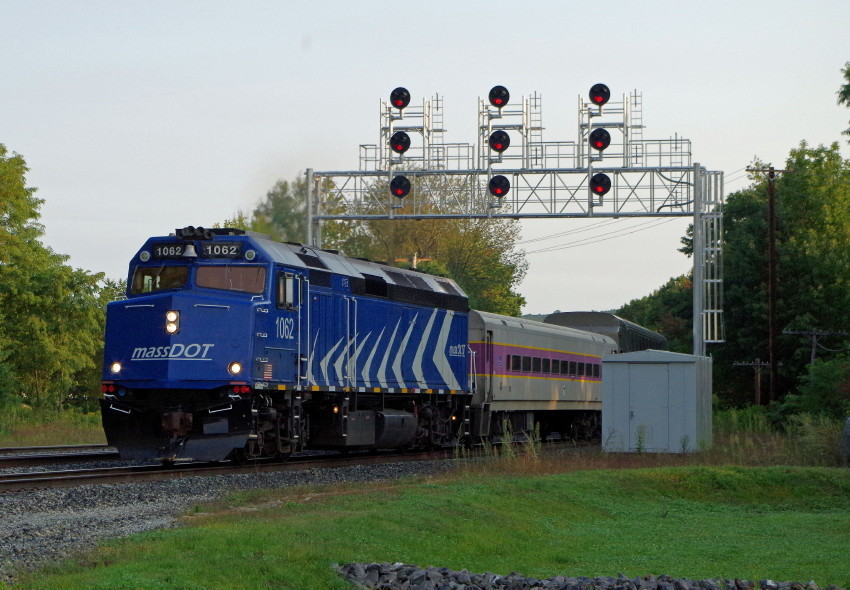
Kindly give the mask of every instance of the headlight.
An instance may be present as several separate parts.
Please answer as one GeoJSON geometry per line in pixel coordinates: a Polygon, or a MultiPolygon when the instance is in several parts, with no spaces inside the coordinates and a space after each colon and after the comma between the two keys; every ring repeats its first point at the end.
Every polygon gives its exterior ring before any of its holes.
{"type": "Polygon", "coordinates": [[[168,334],[176,334],[179,330],[179,311],[170,310],[165,313],[166,322],[165,329],[168,334]]]}
{"type": "Polygon", "coordinates": [[[118,374],[121,370],[121,364],[118,362],[113,362],[110,367],[110,371],[114,374],[118,374]]]}
{"type": "Polygon", "coordinates": [[[241,373],[242,369],[243,368],[241,363],[239,362],[233,362],[228,366],[228,370],[230,374],[235,375],[241,373]]]}

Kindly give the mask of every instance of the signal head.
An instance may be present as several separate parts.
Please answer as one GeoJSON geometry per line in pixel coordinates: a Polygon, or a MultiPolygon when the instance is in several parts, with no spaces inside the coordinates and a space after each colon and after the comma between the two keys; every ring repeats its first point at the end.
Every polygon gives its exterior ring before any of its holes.
{"type": "Polygon", "coordinates": [[[590,180],[589,184],[591,192],[595,195],[602,196],[606,194],[611,189],[611,180],[605,173],[596,173],[590,180]]]}
{"type": "Polygon", "coordinates": [[[402,198],[409,194],[411,187],[411,183],[407,177],[401,175],[393,177],[390,183],[390,191],[392,195],[397,197],[402,198]]]}
{"type": "Polygon", "coordinates": [[[395,132],[390,139],[390,146],[393,151],[399,154],[402,154],[410,148],[411,141],[409,135],[403,131],[395,132]]]}
{"type": "Polygon", "coordinates": [[[496,85],[490,91],[488,97],[490,104],[495,107],[500,109],[507,105],[510,97],[509,91],[504,86],[496,85]]]}
{"type": "Polygon", "coordinates": [[[592,103],[601,106],[607,103],[610,98],[610,91],[606,84],[598,83],[591,87],[589,95],[592,103]]]}
{"type": "Polygon", "coordinates": [[[488,183],[488,190],[490,194],[498,198],[502,198],[506,196],[510,189],[510,181],[503,175],[496,175],[491,178],[488,183]]]}
{"type": "Polygon", "coordinates": [[[501,153],[508,149],[510,145],[510,137],[507,132],[500,130],[495,130],[490,136],[488,140],[489,145],[495,152],[501,153]]]}
{"type": "Polygon", "coordinates": [[[390,98],[390,102],[392,106],[402,111],[409,104],[411,96],[408,90],[403,87],[396,87],[391,93],[390,98]]]}
{"type": "Polygon", "coordinates": [[[601,152],[607,148],[610,144],[611,140],[610,134],[603,128],[596,128],[591,133],[589,137],[589,142],[591,147],[601,152]]]}

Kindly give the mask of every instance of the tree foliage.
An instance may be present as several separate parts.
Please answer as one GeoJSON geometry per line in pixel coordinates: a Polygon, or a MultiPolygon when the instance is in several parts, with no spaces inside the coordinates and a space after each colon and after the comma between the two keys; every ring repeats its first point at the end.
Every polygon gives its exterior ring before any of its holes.
{"type": "Polygon", "coordinates": [[[813,365],[809,365],[807,373],[801,377],[799,393],[787,395],[779,408],[781,414],[807,413],[812,414],[823,414],[836,418],[843,418],[850,415],[850,355],[844,354],[827,360],[817,359],[813,365]]]}
{"type": "Polygon", "coordinates": [[[35,189],[26,186],[25,176],[28,169],[23,158],[16,154],[9,155],[5,147],[0,143],[0,362],[16,384],[15,396],[30,404],[58,408],[71,399],[75,390],[79,394],[94,382],[99,371],[104,312],[101,303],[103,275],[72,268],[66,265],[67,258],[42,245],[43,226],[39,223],[41,200],[35,197],[35,189]]]}
{"type": "MultiPolygon", "coordinates": [[[[846,311],[850,305],[850,163],[841,157],[838,144],[812,148],[804,142],[791,152],[784,167],[790,171],[779,175],[775,182],[777,224],[778,286],[777,318],[780,332],[805,330],[850,331],[850,318],[846,311]]],[[[725,267],[724,290],[727,343],[715,350],[719,366],[718,382],[729,399],[740,403],[751,398],[751,372],[733,367],[733,363],[768,359],[767,290],[767,180],[761,177],[750,188],[729,196],[724,213],[725,267]]],[[[793,391],[800,375],[805,374],[810,355],[808,341],[792,334],[779,337],[780,380],[776,390],[780,397],[793,391]]]]}
{"type": "Polygon", "coordinates": [[[306,213],[306,205],[307,191],[305,178],[301,177],[291,182],[280,179],[267,193],[264,200],[257,205],[252,214],[250,224],[252,230],[266,234],[279,241],[288,241],[304,243],[307,236],[306,213]]]}
{"type": "MultiPolygon", "coordinates": [[[[813,148],[804,143],[790,152],[785,167],[789,172],[778,175],[775,184],[779,286],[777,316],[780,332],[814,330],[850,333],[850,215],[850,162],[841,157],[838,144],[813,148]]],[[[767,243],[768,186],[766,176],[755,174],[750,187],[729,195],[723,213],[725,343],[708,347],[714,359],[714,390],[723,402],[735,406],[753,401],[753,368],[736,364],[768,360],[767,243]]],[[[810,368],[810,339],[794,335],[782,335],[779,342],[780,382],[776,385],[779,398],[792,394],[794,411],[812,411],[814,407],[836,410],[841,394],[833,377],[847,361],[836,369],[826,355],[823,367],[810,368]]],[[[692,313],[690,278],[675,278],[649,296],[632,301],[618,310],[619,315],[667,335],[672,349],[686,351],[692,313]]],[[[689,232],[682,240],[685,254],[692,254],[692,236],[689,232]]],[[[836,350],[848,345],[838,336],[831,343],[836,350]]],[[[758,161],[753,168],[766,167],[758,161]]]]}
{"type": "MultiPolygon", "coordinates": [[[[845,67],[841,70],[845,80],[845,83],[840,88],[838,92],[838,104],[842,104],[850,108],[850,61],[845,63],[845,67]]],[[[842,132],[846,135],[850,135],[850,128],[849,128],[842,132]]]]}

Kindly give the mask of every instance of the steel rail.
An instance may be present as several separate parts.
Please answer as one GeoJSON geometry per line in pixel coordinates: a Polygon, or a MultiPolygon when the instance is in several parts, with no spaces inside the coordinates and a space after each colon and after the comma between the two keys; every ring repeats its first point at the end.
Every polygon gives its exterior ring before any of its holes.
{"type": "Polygon", "coordinates": [[[0,447],[0,454],[22,454],[40,452],[51,452],[78,451],[86,449],[105,449],[112,448],[105,444],[77,444],[73,445],[62,445],[40,446],[12,447],[0,447]]]}
{"type": "Polygon", "coordinates": [[[97,461],[112,461],[119,460],[120,456],[118,452],[105,447],[103,450],[90,452],[71,452],[44,454],[13,454],[4,456],[0,456],[0,469],[4,469],[16,467],[22,467],[42,465],[53,465],[65,463],[87,463],[97,461]]]}
{"type": "Polygon", "coordinates": [[[258,461],[240,465],[229,463],[192,463],[165,465],[160,464],[136,466],[21,473],[10,473],[0,474],[0,493],[25,490],[72,487],[100,483],[126,483],[142,481],[159,481],[196,476],[254,474],[315,468],[332,468],[356,465],[446,458],[451,455],[445,452],[414,453],[371,454],[366,455],[340,454],[319,457],[313,456],[295,457],[285,461],[258,461]]]}

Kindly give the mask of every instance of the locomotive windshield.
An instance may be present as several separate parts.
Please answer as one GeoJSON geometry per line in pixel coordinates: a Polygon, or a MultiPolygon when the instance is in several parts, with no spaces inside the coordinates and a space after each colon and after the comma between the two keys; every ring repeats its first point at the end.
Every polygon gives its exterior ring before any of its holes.
{"type": "Polygon", "coordinates": [[[167,266],[163,265],[156,267],[137,267],[134,273],[130,290],[130,294],[137,294],[148,293],[168,289],[182,288],[188,283],[188,266],[167,266]]]}
{"type": "Polygon", "coordinates": [[[195,281],[196,285],[200,287],[237,291],[255,294],[261,294],[265,291],[266,267],[258,265],[217,265],[197,266],[195,281]]]}

